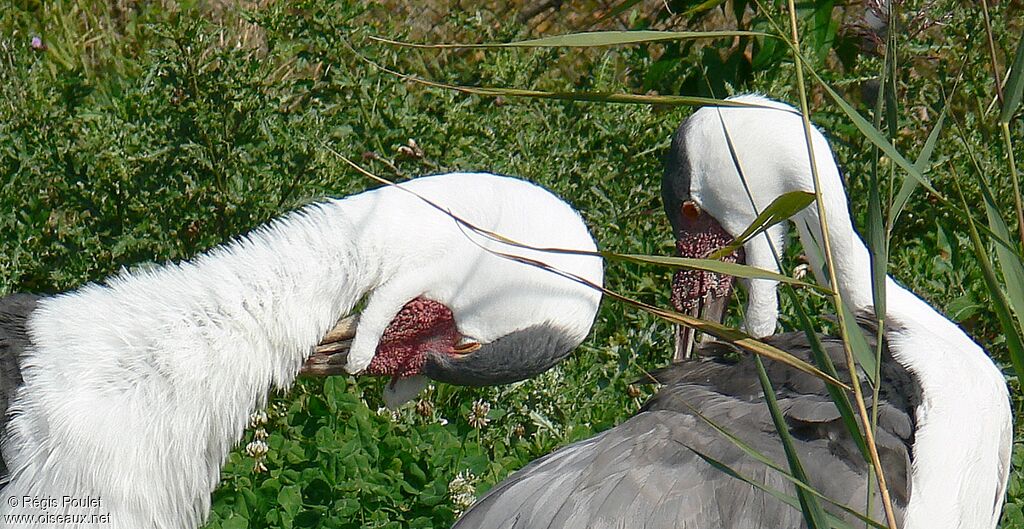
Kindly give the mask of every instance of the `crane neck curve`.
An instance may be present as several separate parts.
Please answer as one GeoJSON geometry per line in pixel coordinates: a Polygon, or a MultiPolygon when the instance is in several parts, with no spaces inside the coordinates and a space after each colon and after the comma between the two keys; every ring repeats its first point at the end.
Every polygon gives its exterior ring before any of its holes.
{"type": "MultiPolygon", "coordinates": [[[[100,284],[90,284],[69,293],[42,300],[28,322],[33,345],[26,355],[23,387],[12,404],[19,412],[10,420],[3,454],[12,474],[4,495],[43,497],[81,496],[101,499],[97,508],[71,509],[68,514],[109,514],[110,527],[199,527],[210,511],[210,494],[219,482],[221,464],[241,437],[252,412],[265,405],[269,390],[288,387],[315,346],[332,325],[382,280],[386,259],[373,231],[372,210],[359,197],[312,205],[187,262],[125,272],[100,284]]],[[[0,514],[9,514],[10,506],[3,502],[0,514]]]]}
{"type": "MultiPolygon", "coordinates": [[[[886,337],[891,356],[914,376],[921,392],[920,403],[914,411],[916,425],[912,464],[911,493],[904,520],[904,528],[949,527],[991,529],[998,521],[1007,477],[1012,430],[1008,393],[1002,374],[984,351],[959,327],[918,296],[886,275],[886,337]]],[[[833,188],[823,190],[836,279],[841,296],[852,310],[874,314],[870,252],[853,228],[836,169],[833,188]]],[[[821,250],[821,230],[816,206],[811,206],[794,217],[804,248],[820,282],[829,284],[821,250]]]]}

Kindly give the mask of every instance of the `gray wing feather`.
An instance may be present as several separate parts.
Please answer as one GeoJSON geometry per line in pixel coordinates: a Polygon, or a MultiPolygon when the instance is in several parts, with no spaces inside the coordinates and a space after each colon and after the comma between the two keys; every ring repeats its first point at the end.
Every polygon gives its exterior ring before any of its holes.
{"type": "MultiPolygon", "coordinates": [[[[780,473],[754,460],[699,417],[694,410],[737,435],[782,468],[789,468],[762,395],[750,360],[734,362],[702,361],[681,363],[653,374],[664,386],[638,414],[614,428],[536,460],[490,490],[455,524],[455,528],[560,528],[754,528],[803,527],[802,513],[740,480],[728,476],[699,457],[694,451],[706,454],[744,475],[792,497],[795,488],[780,473]]],[[[823,494],[859,511],[864,511],[867,492],[867,468],[820,381],[780,364],[768,363],[770,375],[778,390],[779,401],[811,481],[823,494]]],[[[900,518],[909,495],[910,445],[913,428],[912,411],[882,400],[877,440],[900,518]]],[[[794,336],[780,335],[788,352],[807,358],[809,353],[794,336]]],[[[833,507],[829,510],[855,525],[863,523],[833,507]]],[[[882,519],[877,493],[872,501],[874,519],[882,519]]],[[[825,343],[829,354],[837,354],[834,341],[825,343]]]]}
{"type": "MultiPolygon", "coordinates": [[[[6,428],[8,408],[16,390],[22,383],[20,364],[21,356],[30,344],[26,323],[29,315],[36,307],[40,296],[25,294],[15,294],[0,299],[0,444],[6,439],[6,428]]],[[[0,454],[0,490],[8,479],[8,470],[0,454]]]]}

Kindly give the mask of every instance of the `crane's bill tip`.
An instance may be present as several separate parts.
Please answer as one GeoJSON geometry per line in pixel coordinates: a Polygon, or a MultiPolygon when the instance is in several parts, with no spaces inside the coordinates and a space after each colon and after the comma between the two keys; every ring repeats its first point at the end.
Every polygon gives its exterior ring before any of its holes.
{"type": "Polygon", "coordinates": [[[393,410],[416,397],[421,391],[427,387],[429,380],[426,376],[420,375],[416,375],[411,377],[397,378],[387,384],[383,394],[383,398],[387,408],[393,410]]]}

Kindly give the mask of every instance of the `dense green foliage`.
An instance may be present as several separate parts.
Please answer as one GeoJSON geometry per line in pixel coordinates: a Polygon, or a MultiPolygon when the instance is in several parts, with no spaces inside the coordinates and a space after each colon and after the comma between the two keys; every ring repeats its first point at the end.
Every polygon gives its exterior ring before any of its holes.
{"type": "MultiPolygon", "coordinates": [[[[761,42],[710,41],[606,49],[469,51],[407,50],[372,42],[370,34],[402,39],[408,32],[386,6],[310,0],[268,3],[254,10],[201,6],[112,8],[101,2],[18,2],[0,16],[0,292],[57,292],[95,281],[138,263],[185,259],[317,197],[343,195],[375,186],[342,163],[337,151],[394,180],[452,170],[479,170],[520,176],[547,186],[581,210],[603,248],[621,252],[669,255],[673,248],[660,204],[661,156],[688,109],[478,97],[424,86],[381,70],[377,64],[450,84],[591,91],[714,95],[757,90],[795,103],[792,64],[785,51],[761,42]]],[[[615,425],[636,410],[650,388],[629,385],[671,356],[670,325],[616,303],[605,302],[594,333],[570,359],[539,378],[509,387],[480,389],[434,386],[417,402],[392,413],[381,409],[382,381],[366,379],[304,380],[270,400],[264,472],[242,448],[231,455],[215,495],[210,527],[445,527],[453,521],[470,485],[480,492],[541,454],[615,425]]],[[[992,72],[978,12],[951,1],[943,36],[923,30],[901,48],[895,144],[912,160],[921,148],[946,97],[964,140],[950,123],[934,158],[934,185],[951,197],[957,180],[972,203],[980,203],[974,155],[1008,213],[1014,201],[993,112],[992,72]]],[[[963,325],[1005,365],[1006,348],[960,214],[917,193],[894,228],[890,267],[895,276],[963,325]]],[[[861,50],[859,37],[837,29],[854,16],[825,2],[810,2],[800,16],[812,65],[869,115],[858,89],[879,72],[880,58],[861,50]]],[[[849,180],[853,210],[864,227],[870,145],[818,90],[813,90],[814,121],[829,132],[849,180]]],[[[647,302],[667,306],[669,270],[617,263],[607,266],[608,287],[647,302]]],[[[480,41],[505,41],[532,35],[523,23],[485,24],[468,12],[447,20],[480,41]]],[[[1021,455],[1017,450],[1005,526],[1024,527],[1021,455]]],[[[992,12],[997,49],[1014,50],[1021,12],[992,12]]],[[[784,7],[742,16],[744,28],[767,30],[784,7]]],[[[694,13],[689,22],[706,25],[741,1],[694,13]]],[[[655,26],[665,21],[658,13],[629,17],[633,29],[655,26]]],[[[1022,135],[1019,118],[1010,129],[1018,146],[1022,135]]],[[[826,301],[807,293],[808,304],[823,309],[826,301]]],[[[252,429],[241,446],[263,434],[252,429]]],[[[1019,227],[1006,215],[1014,236],[1019,227]]]]}

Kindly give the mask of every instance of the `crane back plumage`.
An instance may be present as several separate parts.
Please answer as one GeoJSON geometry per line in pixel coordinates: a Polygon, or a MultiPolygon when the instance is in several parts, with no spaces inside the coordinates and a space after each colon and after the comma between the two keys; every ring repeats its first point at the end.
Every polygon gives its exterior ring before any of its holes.
{"type": "MultiPolygon", "coordinates": [[[[455,529],[484,528],[519,529],[545,527],[568,529],[650,528],[750,528],[805,527],[800,511],[712,465],[718,463],[771,489],[792,496],[792,484],[782,474],[757,461],[715,429],[715,424],[739,436],[743,441],[784,469],[788,465],[763,397],[753,359],[727,343],[711,342],[698,351],[700,358],[680,362],[651,373],[653,381],[663,385],[635,416],[611,430],[558,450],[528,465],[490,490],[456,524],[455,529]]],[[[825,495],[863,513],[866,508],[868,469],[820,379],[777,362],[765,362],[782,410],[812,485],[825,495]]],[[[901,517],[909,496],[915,389],[912,377],[895,362],[887,361],[881,377],[893,391],[883,391],[879,405],[878,447],[891,477],[891,490],[901,517]]],[[[812,361],[804,333],[782,333],[763,340],[806,361],[812,361]]],[[[837,365],[844,361],[843,344],[835,338],[820,336],[824,349],[837,365]]],[[[853,526],[864,523],[847,513],[831,508],[836,515],[853,526]]],[[[873,516],[881,520],[877,490],[872,498],[873,516]]]]}

